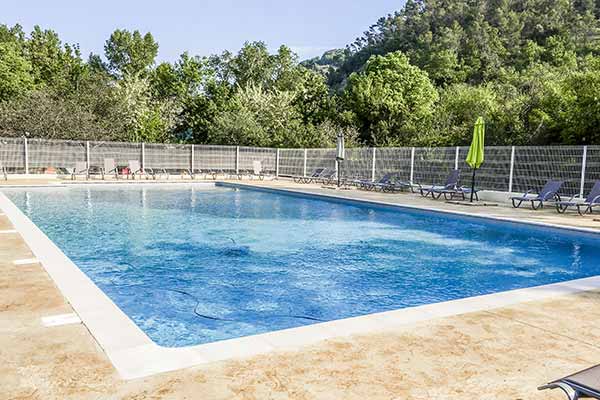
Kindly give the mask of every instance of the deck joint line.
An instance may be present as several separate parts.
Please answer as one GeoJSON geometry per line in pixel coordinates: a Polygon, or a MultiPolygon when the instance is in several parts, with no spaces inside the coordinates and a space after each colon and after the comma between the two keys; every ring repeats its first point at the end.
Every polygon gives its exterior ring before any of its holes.
{"type": "Polygon", "coordinates": [[[42,324],[46,327],[51,327],[68,325],[77,324],[81,324],[82,322],[78,315],[75,313],[68,313],[66,314],[62,314],[47,316],[41,318],[42,324]]]}
{"type": "Polygon", "coordinates": [[[28,259],[22,259],[14,260],[13,263],[14,265],[18,265],[18,266],[22,265],[26,265],[37,264],[41,262],[36,258],[30,258],[28,259]]]}
{"type": "Polygon", "coordinates": [[[0,234],[13,234],[18,233],[17,230],[0,230],[0,234]]]}

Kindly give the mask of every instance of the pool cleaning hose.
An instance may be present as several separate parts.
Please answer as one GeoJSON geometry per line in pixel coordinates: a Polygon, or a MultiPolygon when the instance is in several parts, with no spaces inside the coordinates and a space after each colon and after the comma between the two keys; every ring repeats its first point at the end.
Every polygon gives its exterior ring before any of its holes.
{"type": "MultiPolygon", "coordinates": [[[[198,311],[201,301],[197,297],[190,293],[186,291],[176,288],[163,288],[155,287],[144,285],[130,285],[138,287],[151,290],[168,291],[184,295],[189,297],[195,301],[196,303],[193,309],[193,313],[198,317],[209,320],[217,321],[232,322],[243,322],[230,319],[203,314],[198,311]]],[[[273,314],[269,314],[269,317],[280,318],[288,318],[309,320],[313,321],[324,322],[325,320],[310,316],[298,315],[273,314]]],[[[245,312],[254,312],[249,310],[239,310],[245,312]]],[[[122,263],[125,264],[130,265],[132,264],[126,263],[122,263]]]]}
{"type": "MultiPolygon", "coordinates": [[[[201,318],[218,321],[235,322],[240,322],[233,319],[229,319],[206,315],[198,312],[198,308],[200,304],[200,300],[196,297],[188,292],[180,289],[164,288],[158,288],[143,286],[146,288],[156,290],[160,290],[169,291],[185,295],[193,299],[196,303],[194,307],[193,311],[195,315],[201,318]]],[[[285,318],[302,319],[323,322],[326,321],[315,317],[299,315],[272,314],[269,314],[269,317],[281,318],[285,318]]],[[[240,310],[246,312],[252,312],[249,310],[240,310]]]]}

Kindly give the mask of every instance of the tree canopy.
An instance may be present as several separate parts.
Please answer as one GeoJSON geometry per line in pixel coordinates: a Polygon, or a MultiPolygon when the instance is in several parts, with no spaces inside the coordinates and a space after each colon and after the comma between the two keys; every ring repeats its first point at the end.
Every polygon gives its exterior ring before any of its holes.
{"type": "Polygon", "coordinates": [[[154,142],[160,141],[294,147],[334,145],[336,131],[346,131],[350,145],[461,145],[469,142],[473,123],[479,115],[486,118],[488,144],[600,144],[600,96],[600,3],[588,0],[410,0],[400,10],[379,20],[346,48],[329,50],[319,57],[301,62],[286,45],[271,52],[265,42],[248,42],[239,51],[206,56],[183,53],[176,61],[156,63],[159,45],[150,33],[116,29],[106,41],[103,54],[91,54],[84,60],[77,45],[64,43],[54,31],[36,26],[29,34],[19,26],[0,25],[0,135],[154,142]]]}

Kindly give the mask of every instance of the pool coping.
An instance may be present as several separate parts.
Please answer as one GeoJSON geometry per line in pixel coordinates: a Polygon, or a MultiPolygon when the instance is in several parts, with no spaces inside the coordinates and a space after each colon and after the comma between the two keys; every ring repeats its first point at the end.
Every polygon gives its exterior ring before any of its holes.
{"type": "MultiPolygon", "coordinates": [[[[156,374],[224,360],[244,358],[275,351],[291,351],[324,340],[362,334],[381,333],[426,320],[497,308],[527,301],[541,300],[546,298],[579,292],[600,289],[600,276],[585,278],[529,288],[519,289],[402,309],[337,320],[266,333],[193,346],[170,348],[157,345],[86,275],[0,190],[0,207],[69,303],[110,360],[122,378],[127,380],[146,377],[156,374]]],[[[395,205],[389,203],[366,201],[372,204],[395,205]]],[[[195,183],[201,185],[215,186],[215,183],[195,183]]],[[[314,196],[320,195],[308,192],[303,194],[314,196]]],[[[247,185],[250,189],[256,186],[247,185]]]]}

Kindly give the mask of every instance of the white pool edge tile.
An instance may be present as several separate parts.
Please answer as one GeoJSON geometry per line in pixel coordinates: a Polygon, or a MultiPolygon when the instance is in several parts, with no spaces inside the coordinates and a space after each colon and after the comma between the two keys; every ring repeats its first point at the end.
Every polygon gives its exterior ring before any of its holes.
{"type": "Polygon", "coordinates": [[[46,316],[41,318],[42,325],[46,327],[54,327],[67,325],[78,324],[82,323],[82,322],[78,315],[74,313],[68,313],[66,314],[62,314],[46,316]]]}
{"type": "MultiPolygon", "coordinates": [[[[26,216],[0,191],[0,206],[44,268],[52,278],[76,313],[105,352],[123,379],[134,379],[212,362],[249,357],[270,352],[295,350],[325,340],[363,334],[379,333],[427,320],[502,307],[526,301],[540,300],[552,297],[586,291],[600,289],[600,276],[529,288],[515,290],[414,307],[321,323],[295,328],[201,345],[177,348],[169,348],[158,346],[124,313],[26,216]]],[[[375,204],[389,205],[391,204],[368,201],[375,204]]]]}

